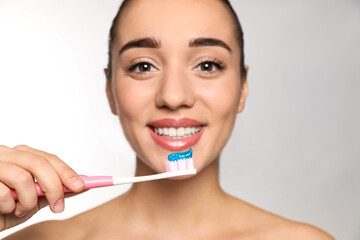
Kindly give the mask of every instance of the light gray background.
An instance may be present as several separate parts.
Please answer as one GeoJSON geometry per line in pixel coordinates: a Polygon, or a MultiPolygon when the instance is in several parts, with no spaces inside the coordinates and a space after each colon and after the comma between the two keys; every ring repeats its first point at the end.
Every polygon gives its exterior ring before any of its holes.
{"type": "MultiPolygon", "coordinates": [[[[239,116],[231,139],[223,153],[221,165],[221,183],[225,190],[238,197],[255,205],[288,218],[313,224],[327,231],[339,239],[360,239],[360,94],[360,60],[360,1],[356,0],[256,0],[232,0],[233,5],[238,13],[244,29],[246,62],[250,66],[249,79],[250,93],[245,111],[239,116]]],[[[134,169],[134,155],[125,140],[115,117],[111,115],[105,98],[103,69],[107,60],[107,37],[111,21],[119,5],[119,1],[82,0],[78,1],[52,1],[38,0],[22,1],[0,0],[0,144],[10,146],[26,144],[58,155],[77,171],[89,175],[108,175],[132,176],[134,169]]],[[[0,238],[30,224],[48,219],[63,219],[98,205],[124,192],[129,186],[111,188],[91,191],[66,201],[66,212],[56,215],[46,209],[42,210],[28,222],[18,227],[0,233],[0,238]]]]}

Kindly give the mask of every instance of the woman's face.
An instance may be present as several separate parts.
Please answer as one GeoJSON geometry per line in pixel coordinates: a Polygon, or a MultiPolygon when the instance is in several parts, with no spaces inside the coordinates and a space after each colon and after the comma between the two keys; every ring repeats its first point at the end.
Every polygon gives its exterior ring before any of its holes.
{"type": "Polygon", "coordinates": [[[219,0],[137,0],[128,5],[122,14],[116,30],[117,34],[112,47],[112,78],[107,90],[112,112],[118,115],[126,137],[139,159],[157,172],[164,172],[168,154],[178,151],[184,151],[192,147],[195,167],[199,172],[218,157],[231,133],[237,113],[242,111],[247,93],[246,83],[241,86],[240,67],[240,52],[234,32],[232,20],[228,11],[219,0]]]}

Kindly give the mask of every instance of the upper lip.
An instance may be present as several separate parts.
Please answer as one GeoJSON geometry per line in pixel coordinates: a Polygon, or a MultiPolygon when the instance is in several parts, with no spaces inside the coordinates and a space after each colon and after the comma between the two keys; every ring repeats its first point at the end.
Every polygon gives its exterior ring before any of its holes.
{"type": "Polygon", "coordinates": [[[149,126],[154,127],[152,128],[171,127],[177,128],[182,127],[195,127],[202,126],[206,125],[206,124],[197,120],[189,118],[180,118],[176,119],[172,118],[165,118],[157,120],[156,120],[147,124],[149,126]]]}

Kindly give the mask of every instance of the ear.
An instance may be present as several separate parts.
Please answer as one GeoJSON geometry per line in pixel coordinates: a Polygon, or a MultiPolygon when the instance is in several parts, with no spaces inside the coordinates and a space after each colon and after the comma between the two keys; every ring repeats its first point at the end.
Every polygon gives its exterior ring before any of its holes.
{"type": "Polygon", "coordinates": [[[109,80],[109,73],[108,69],[104,69],[104,71],[106,78],[106,93],[109,104],[111,111],[114,115],[117,115],[116,105],[115,100],[112,89],[112,83],[110,78],[109,80]]]}
{"type": "Polygon", "coordinates": [[[245,104],[248,94],[248,84],[247,79],[249,67],[246,64],[245,67],[245,75],[242,79],[241,94],[237,112],[240,113],[244,110],[245,104]]]}

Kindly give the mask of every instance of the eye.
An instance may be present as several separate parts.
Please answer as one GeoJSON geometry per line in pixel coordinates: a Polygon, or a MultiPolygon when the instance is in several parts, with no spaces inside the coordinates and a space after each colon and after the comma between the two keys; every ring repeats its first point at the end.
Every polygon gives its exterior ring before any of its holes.
{"type": "Polygon", "coordinates": [[[144,73],[154,71],[156,71],[156,68],[151,64],[147,62],[138,62],[140,63],[136,63],[131,66],[130,66],[128,70],[131,72],[135,72],[144,73]]]}
{"type": "Polygon", "coordinates": [[[219,61],[209,60],[207,60],[200,63],[200,64],[196,66],[195,70],[198,71],[207,72],[211,73],[212,72],[223,70],[225,67],[224,63],[223,63],[219,61]]]}
{"type": "Polygon", "coordinates": [[[199,64],[196,69],[197,70],[203,71],[207,71],[209,72],[213,71],[217,69],[217,67],[214,63],[208,62],[204,62],[200,64],[199,64]]]}

